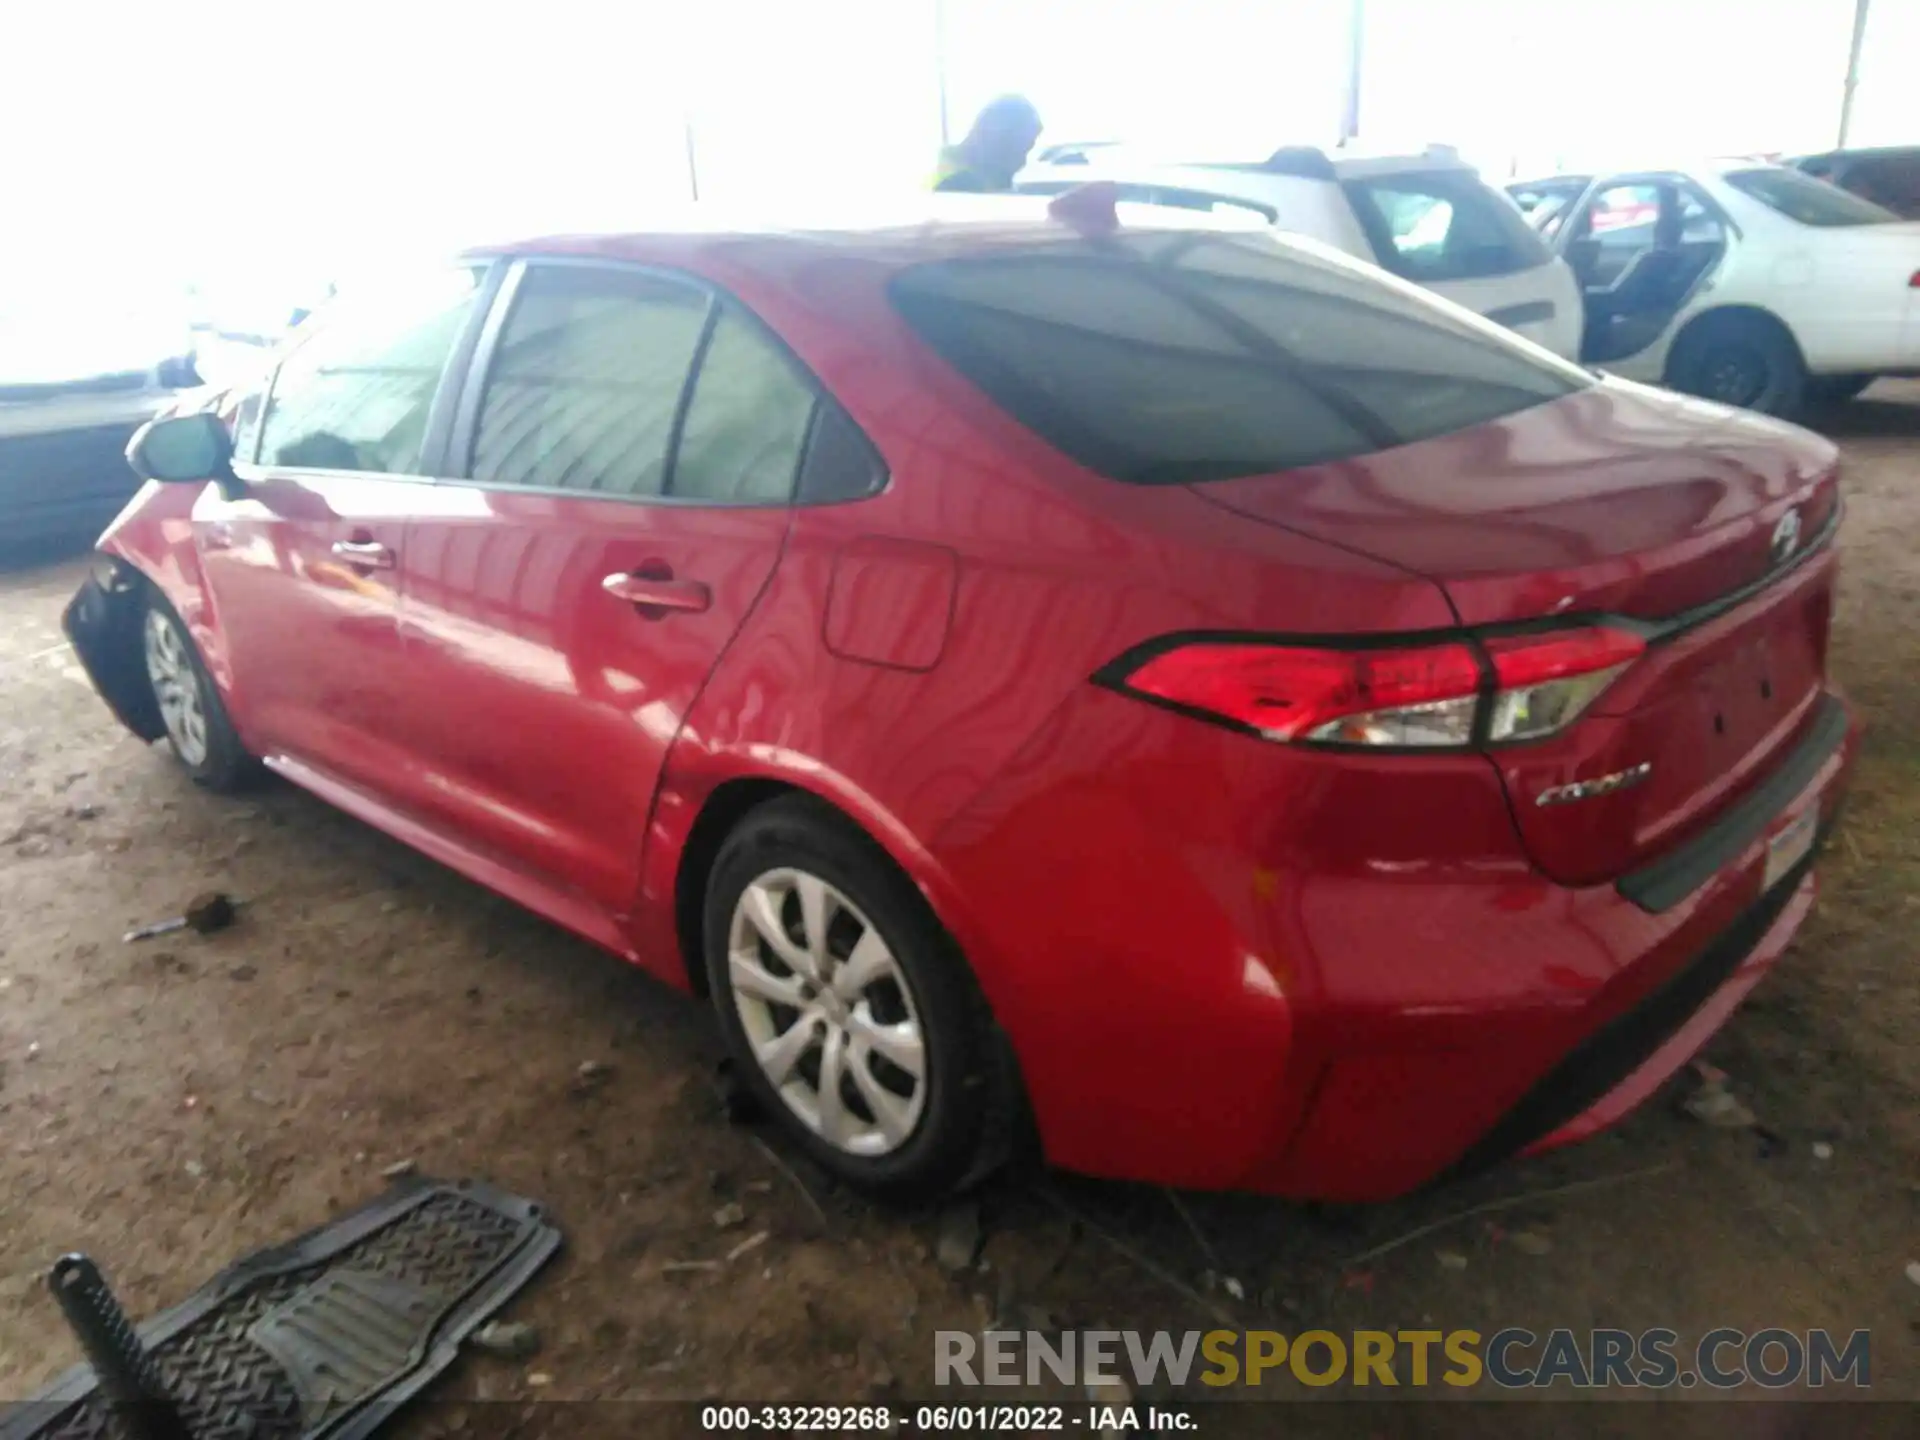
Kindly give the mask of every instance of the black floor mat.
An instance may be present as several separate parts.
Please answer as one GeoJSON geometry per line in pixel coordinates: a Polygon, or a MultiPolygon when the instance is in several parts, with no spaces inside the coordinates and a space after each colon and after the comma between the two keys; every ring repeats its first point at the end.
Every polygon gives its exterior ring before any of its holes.
{"type": "MultiPolygon", "coordinates": [[[[140,1327],[140,1335],[195,1440],[360,1440],[452,1362],[464,1337],[525,1284],[561,1243],[538,1205],[476,1182],[405,1181],[372,1203],[314,1232],[238,1262],[184,1302],[140,1327]]],[[[119,1433],[89,1366],[70,1370],[39,1396],[0,1414],[0,1440],[118,1440],[119,1433]]]]}

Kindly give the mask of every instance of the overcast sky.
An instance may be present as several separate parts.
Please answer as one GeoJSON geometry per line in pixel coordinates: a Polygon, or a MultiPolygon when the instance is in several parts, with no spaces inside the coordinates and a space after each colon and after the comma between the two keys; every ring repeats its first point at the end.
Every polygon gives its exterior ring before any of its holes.
{"type": "MultiPolygon", "coordinates": [[[[189,8],[67,2],[15,9],[0,64],[8,222],[0,228],[7,263],[266,273],[336,265],[340,257],[545,225],[552,216],[587,224],[643,222],[647,206],[688,193],[687,125],[705,195],[766,203],[925,184],[940,132],[935,0],[706,0],[703,4],[406,0],[204,0],[189,8]]],[[[1370,0],[1363,130],[1379,138],[1452,141],[1489,169],[1666,153],[1811,148],[1833,143],[1853,0],[1370,0]]],[[[947,98],[955,129],[992,93],[1019,88],[1040,104],[1053,139],[1117,136],[1251,148],[1332,138],[1338,122],[1348,28],[1346,0],[945,0],[947,98]]],[[[1907,64],[1920,50],[1920,0],[1879,0],[1854,130],[1857,143],[1920,141],[1920,93],[1907,64]]]]}

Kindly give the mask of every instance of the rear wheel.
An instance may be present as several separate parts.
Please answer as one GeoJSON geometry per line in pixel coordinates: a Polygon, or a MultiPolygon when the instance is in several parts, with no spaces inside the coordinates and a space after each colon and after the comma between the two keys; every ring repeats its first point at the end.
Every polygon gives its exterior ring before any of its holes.
{"type": "Polygon", "coordinates": [[[1731,315],[1701,320],[1680,337],[1667,364],[1667,383],[1674,388],[1717,402],[1784,418],[1796,416],[1804,406],[1808,388],[1805,366],[1792,336],[1776,321],[1757,315],[1731,315]]]}
{"type": "Polygon", "coordinates": [[[704,926],[707,972],[722,1031],[746,1084],[800,1146],[837,1176],[867,1191],[907,1199],[951,1190],[971,1175],[996,1097],[982,1001],[956,948],[906,877],[874,843],[817,801],[796,797],[772,802],[749,814],[721,847],[708,890],[704,926]]]}
{"type": "Polygon", "coordinates": [[[194,781],[209,789],[224,792],[243,788],[257,776],[258,764],[241,743],[183,622],[157,591],[149,594],[142,624],[142,648],[147,676],[173,753],[194,781]]]}

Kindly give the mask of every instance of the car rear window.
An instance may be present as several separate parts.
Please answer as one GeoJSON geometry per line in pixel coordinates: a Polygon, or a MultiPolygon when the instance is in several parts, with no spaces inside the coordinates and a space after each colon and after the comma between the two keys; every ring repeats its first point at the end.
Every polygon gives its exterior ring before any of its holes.
{"type": "Polygon", "coordinates": [[[1591,376],[1473,316],[1352,264],[1259,236],[1159,233],[917,266],[895,278],[893,301],[917,332],[1012,416],[1080,463],[1117,480],[1144,484],[1193,482],[1267,473],[1359,456],[1491,421],[1586,388],[1591,376]]]}
{"type": "Polygon", "coordinates": [[[1469,170],[1438,170],[1353,178],[1342,184],[1384,268],[1422,284],[1499,276],[1547,264],[1551,254],[1517,208],[1469,170]]]}
{"type": "Polygon", "coordinates": [[[1824,228],[1853,226],[1891,222],[1900,219],[1894,212],[1809,175],[1782,166],[1728,172],[1723,177],[1728,184],[1800,224],[1824,228]]]}

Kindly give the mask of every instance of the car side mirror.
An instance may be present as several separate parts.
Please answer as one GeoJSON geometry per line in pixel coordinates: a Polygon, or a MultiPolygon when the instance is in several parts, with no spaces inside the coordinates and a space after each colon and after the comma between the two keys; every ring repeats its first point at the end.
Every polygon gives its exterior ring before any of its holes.
{"type": "Polygon", "coordinates": [[[125,453],[130,466],[142,479],[171,483],[216,483],[227,498],[235,498],[243,487],[232,470],[233,442],[226,425],[213,413],[200,413],[150,420],[133,435],[125,453]]]}

